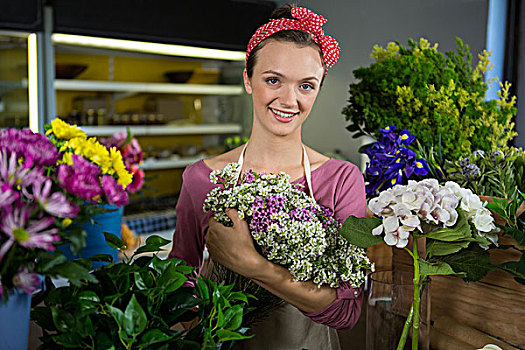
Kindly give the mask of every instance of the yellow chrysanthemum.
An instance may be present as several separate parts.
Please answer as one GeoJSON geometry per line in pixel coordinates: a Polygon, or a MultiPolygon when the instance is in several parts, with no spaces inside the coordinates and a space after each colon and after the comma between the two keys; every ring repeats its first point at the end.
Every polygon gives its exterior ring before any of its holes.
{"type": "Polygon", "coordinates": [[[71,125],[65,122],[58,118],[55,118],[51,123],[52,128],[47,131],[46,134],[50,134],[51,132],[59,139],[69,140],[73,138],[80,137],[86,138],[85,132],[80,129],[75,125],[71,125]]]}
{"type": "Polygon", "coordinates": [[[62,158],[58,163],[62,164],[66,164],[72,166],[73,164],[72,155],[74,154],[70,152],[67,152],[63,154],[62,158]]]}
{"type": "Polygon", "coordinates": [[[112,166],[116,173],[118,178],[117,182],[125,189],[132,181],[132,174],[129,173],[122,159],[121,152],[115,147],[111,147],[110,152],[110,157],[112,161],[112,166]]]}

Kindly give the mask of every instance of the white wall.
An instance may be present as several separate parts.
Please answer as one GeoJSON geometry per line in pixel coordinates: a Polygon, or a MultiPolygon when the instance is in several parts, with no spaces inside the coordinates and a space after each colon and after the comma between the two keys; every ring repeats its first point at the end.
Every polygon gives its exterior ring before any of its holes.
{"type": "Polygon", "coordinates": [[[338,40],[342,49],[339,61],[329,72],[315,106],[303,129],[303,141],[310,146],[322,152],[331,152],[335,149],[340,149],[346,157],[356,164],[360,163],[358,151],[360,141],[351,138],[351,134],[345,128],[346,123],[340,110],[347,104],[349,83],[354,82],[352,71],[361,66],[368,66],[371,62],[369,56],[374,45],[378,44],[385,46],[388,42],[396,40],[405,45],[408,38],[418,39],[425,36],[431,43],[439,42],[439,48],[442,52],[455,49],[455,36],[460,37],[470,47],[474,57],[485,47],[485,32],[487,16],[488,0],[304,0],[297,0],[297,4],[311,9],[327,18],[328,22],[323,27],[325,32],[338,40]]]}

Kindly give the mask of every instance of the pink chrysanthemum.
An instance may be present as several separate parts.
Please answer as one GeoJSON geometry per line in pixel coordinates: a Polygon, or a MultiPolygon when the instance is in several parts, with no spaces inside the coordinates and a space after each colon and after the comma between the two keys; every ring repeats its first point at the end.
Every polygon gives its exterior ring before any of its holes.
{"type": "Polygon", "coordinates": [[[0,149],[4,149],[11,153],[15,153],[19,155],[23,155],[24,162],[22,167],[29,168],[35,165],[40,166],[50,166],[55,165],[59,157],[59,153],[56,147],[43,134],[35,133],[28,129],[23,129],[21,130],[9,128],[4,130],[0,131],[0,149]]]}
{"type": "Polygon", "coordinates": [[[38,202],[43,209],[50,214],[62,218],[72,218],[76,217],[79,211],[79,207],[69,201],[63,193],[59,192],[55,192],[51,193],[52,181],[49,177],[42,181],[34,182],[32,188],[32,194],[30,197],[38,202]]]}
{"type": "Polygon", "coordinates": [[[13,283],[15,287],[20,288],[30,295],[39,288],[40,282],[38,276],[34,273],[29,271],[27,267],[22,266],[17,273],[13,278],[13,283]]]}
{"type": "Polygon", "coordinates": [[[59,183],[68,193],[78,196],[89,201],[98,196],[102,195],[103,192],[99,180],[100,169],[95,165],[86,160],[82,157],[77,155],[72,155],[73,166],[62,164],[57,168],[56,176],[59,183]]]}

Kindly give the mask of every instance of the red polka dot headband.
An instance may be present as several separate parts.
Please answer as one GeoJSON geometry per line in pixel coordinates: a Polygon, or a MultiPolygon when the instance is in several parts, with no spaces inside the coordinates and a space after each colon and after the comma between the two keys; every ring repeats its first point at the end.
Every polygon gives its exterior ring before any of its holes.
{"type": "Polygon", "coordinates": [[[282,18],[274,19],[258,28],[250,40],[247,48],[246,57],[246,62],[252,50],[263,40],[279,31],[286,30],[299,30],[307,32],[311,34],[313,39],[321,48],[325,65],[329,68],[333,66],[338,60],[340,49],[338,42],[330,36],[325,34],[321,27],[327,20],[323,17],[315,13],[308,9],[300,7],[291,8],[291,13],[294,19],[282,18]]]}

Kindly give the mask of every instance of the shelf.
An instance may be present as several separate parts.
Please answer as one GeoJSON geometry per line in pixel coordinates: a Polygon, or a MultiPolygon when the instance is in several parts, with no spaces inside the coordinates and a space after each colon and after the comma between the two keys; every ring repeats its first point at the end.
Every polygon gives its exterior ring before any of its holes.
{"type": "Polygon", "coordinates": [[[244,91],[240,85],[185,84],[167,83],[141,83],[125,82],[103,81],[75,80],[55,79],[54,86],[56,90],[69,91],[93,91],[116,92],[151,93],[167,93],[180,94],[203,95],[239,95],[244,91]]]}
{"type": "MultiPolygon", "coordinates": [[[[129,126],[131,133],[135,136],[158,135],[190,135],[213,134],[237,134],[241,132],[242,128],[240,124],[231,124],[199,124],[177,125],[151,125],[129,126]]],[[[127,130],[128,126],[123,125],[121,126],[81,126],[80,128],[89,136],[110,136],[115,133],[127,130]]]]}
{"type": "Polygon", "coordinates": [[[28,83],[27,79],[23,79],[20,81],[0,81],[0,95],[2,95],[12,90],[19,89],[27,89],[28,87],[28,83]]]}
{"type": "Polygon", "coordinates": [[[144,161],[141,165],[141,169],[146,170],[158,170],[167,169],[180,168],[185,167],[194,163],[204,158],[206,155],[197,155],[199,156],[192,157],[176,158],[156,160],[148,160],[144,161]]]}

